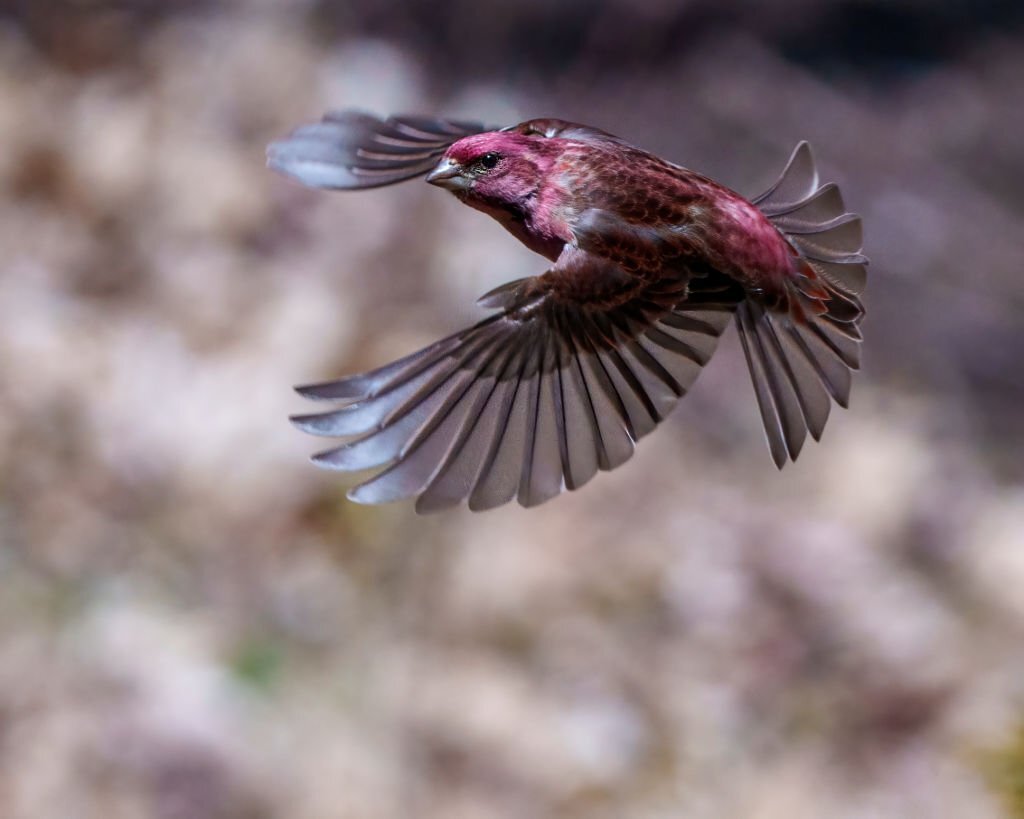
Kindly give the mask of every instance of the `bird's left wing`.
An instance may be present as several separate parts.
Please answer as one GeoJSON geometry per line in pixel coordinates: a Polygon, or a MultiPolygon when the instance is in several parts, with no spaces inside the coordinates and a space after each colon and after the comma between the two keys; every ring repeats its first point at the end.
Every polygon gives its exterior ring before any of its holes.
{"type": "Polygon", "coordinates": [[[384,119],[357,111],[327,113],[321,122],[300,127],[283,140],[272,142],[267,151],[268,166],[312,187],[334,189],[367,189],[392,184],[424,174],[431,170],[448,147],[463,137],[493,129],[481,123],[413,116],[394,116],[384,119]]]}
{"type": "Polygon", "coordinates": [[[306,397],[346,403],[338,410],[293,418],[299,428],[317,435],[359,437],[313,458],[321,466],[346,471],[385,468],[348,494],[355,501],[372,504],[416,496],[418,512],[432,511],[468,501],[472,510],[488,509],[515,499],[529,507],[586,483],[599,470],[610,470],[630,458],[637,440],[652,430],[690,386],[713,351],[742,294],[734,282],[712,273],[685,281],[638,282],[611,264],[570,246],[547,274],[506,284],[481,299],[483,305],[500,311],[479,323],[382,368],[328,383],[298,389],[306,397]]]}

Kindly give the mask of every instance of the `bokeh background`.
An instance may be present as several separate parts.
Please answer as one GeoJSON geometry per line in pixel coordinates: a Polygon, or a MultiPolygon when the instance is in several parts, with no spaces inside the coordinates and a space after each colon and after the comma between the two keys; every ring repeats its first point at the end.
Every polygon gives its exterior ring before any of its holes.
{"type": "Polygon", "coordinates": [[[1018,0],[522,1],[506,4],[401,0],[123,0],[116,2],[5,0],[0,18],[0,816],[16,819],[270,819],[751,817],[755,819],[1024,816],[1024,8],[1018,0]],[[497,284],[544,268],[495,224],[422,183],[351,195],[308,191],[264,169],[264,144],[329,109],[356,106],[379,112],[435,112],[505,124],[545,114],[596,124],[753,195],[773,181],[797,139],[812,140],[824,171],[865,219],[871,265],[865,359],[850,411],[834,414],[823,441],[779,474],[770,463],[739,349],[731,333],[691,394],[627,466],[541,508],[416,517],[407,503],[367,509],[343,500],[353,481],[308,465],[317,443],[288,426],[286,415],[306,409],[289,387],[378,365],[478,318],[474,298],[497,284]]]}

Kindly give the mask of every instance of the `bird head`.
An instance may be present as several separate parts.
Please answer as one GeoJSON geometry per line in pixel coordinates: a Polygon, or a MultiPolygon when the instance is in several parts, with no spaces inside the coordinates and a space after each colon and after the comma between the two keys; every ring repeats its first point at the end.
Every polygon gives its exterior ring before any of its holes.
{"type": "Polygon", "coordinates": [[[433,171],[426,177],[427,181],[451,191],[468,204],[505,205],[522,205],[538,190],[560,151],[554,140],[539,136],[500,131],[473,135],[459,140],[450,146],[433,171]]]}

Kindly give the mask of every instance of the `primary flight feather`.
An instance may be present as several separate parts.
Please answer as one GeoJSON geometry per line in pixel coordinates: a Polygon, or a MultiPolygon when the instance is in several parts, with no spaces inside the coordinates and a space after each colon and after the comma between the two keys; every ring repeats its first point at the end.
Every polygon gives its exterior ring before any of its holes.
{"type": "Polygon", "coordinates": [[[866,268],[860,218],[847,211],[835,184],[820,185],[809,145],[798,145],[778,182],[751,201],[706,177],[659,158],[599,129],[553,119],[537,119],[495,131],[478,123],[407,116],[382,119],[351,111],[332,114],[268,147],[269,166],[316,188],[367,189],[422,176],[497,220],[521,242],[553,263],[543,274],[510,282],[483,296],[479,303],[497,312],[475,325],[379,369],[298,390],[305,397],[338,402],[339,409],[292,419],[307,433],[353,439],[313,458],[320,466],[347,471],[382,469],[348,494],[357,502],[372,503],[415,497],[417,512],[428,512],[466,502],[475,511],[517,500],[524,506],[536,505],[628,460],[638,439],[652,431],[693,383],[734,314],[773,460],[779,468],[798,455],[808,434],[819,440],[833,402],[847,406],[852,370],[858,368],[866,268]]]}

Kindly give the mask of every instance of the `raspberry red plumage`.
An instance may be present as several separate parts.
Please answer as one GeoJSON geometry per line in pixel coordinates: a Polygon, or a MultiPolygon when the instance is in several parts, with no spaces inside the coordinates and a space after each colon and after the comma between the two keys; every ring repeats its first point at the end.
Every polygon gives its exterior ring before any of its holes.
{"type": "Polygon", "coordinates": [[[348,402],[340,410],[296,419],[298,426],[317,434],[362,436],[315,459],[325,466],[348,470],[384,466],[385,470],[350,494],[356,500],[372,503],[415,495],[420,512],[468,500],[472,509],[489,508],[517,497],[524,506],[538,503],[623,462],[694,381],[734,311],[773,458],[778,466],[798,455],[807,433],[820,438],[833,400],[846,406],[851,368],[857,368],[864,268],[859,218],[846,212],[835,185],[819,187],[809,148],[802,142],[777,184],[752,202],[705,177],[629,145],[606,132],[557,120],[533,120],[498,132],[470,123],[397,117],[382,121],[346,112],[304,129],[270,148],[270,164],[312,186],[358,188],[390,183],[430,170],[428,181],[451,190],[461,201],[494,217],[527,246],[555,263],[545,274],[501,286],[480,301],[501,312],[468,329],[378,371],[300,390],[307,396],[348,402]]]}

